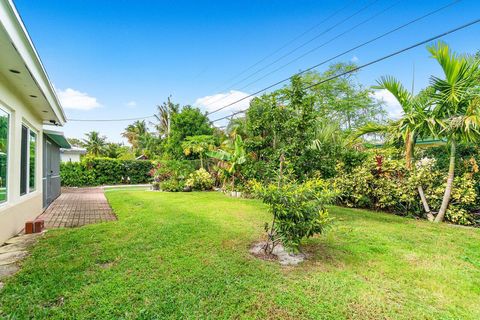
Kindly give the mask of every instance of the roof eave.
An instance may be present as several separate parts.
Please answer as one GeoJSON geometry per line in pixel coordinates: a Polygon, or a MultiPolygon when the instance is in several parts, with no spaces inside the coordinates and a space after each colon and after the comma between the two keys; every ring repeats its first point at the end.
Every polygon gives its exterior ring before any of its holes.
{"type": "Polygon", "coordinates": [[[59,125],[63,126],[67,121],[66,116],[47,73],[21,18],[12,1],[13,0],[9,0],[5,1],[0,1],[0,15],[8,16],[8,19],[2,19],[3,24],[15,48],[31,74],[38,87],[48,102],[58,121],[59,125]]]}

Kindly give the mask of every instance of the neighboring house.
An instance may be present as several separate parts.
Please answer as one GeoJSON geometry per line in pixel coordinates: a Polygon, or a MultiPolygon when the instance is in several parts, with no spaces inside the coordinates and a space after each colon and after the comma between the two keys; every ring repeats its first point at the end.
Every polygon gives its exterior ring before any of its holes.
{"type": "Polygon", "coordinates": [[[0,0],[0,244],[23,229],[26,221],[36,218],[53,199],[59,195],[60,189],[59,164],[59,147],[68,148],[69,144],[62,133],[43,129],[45,124],[63,125],[66,121],[65,115],[32,42],[11,0],[0,0]]]}
{"type": "Polygon", "coordinates": [[[80,162],[81,158],[81,156],[86,154],[87,150],[83,148],[72,146],[71,148],[67,149],[60,149],[61,162],[80,162]]]}

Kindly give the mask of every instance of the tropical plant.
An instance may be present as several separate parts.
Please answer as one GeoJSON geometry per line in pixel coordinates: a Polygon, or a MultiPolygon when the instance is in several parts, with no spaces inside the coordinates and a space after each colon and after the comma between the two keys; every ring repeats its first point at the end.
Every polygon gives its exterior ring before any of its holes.
{"type": "Polygon", "coordinates": [[[159,123],[154,124],[157,131],[160,137],[167,138],[170,134],[170,128],[171,118],[172,114],[179,112],[179,104],[174,104],[171,100],[171,96],[169,96],[166,103],[165,101],[162,105],[157,105],[157,114],[155,115],[159,123]]]}
{"type": "Polygon", "coordinates": [[[238,172],[239,166],[244,163],[247,159],[243,141],[240,135],[236,135],[233,145],[229,148],[224,149],[220,149],[213,151],[208,152],[207,155],[211,157],[221,161],[226,165],[225,167],[226,171],[231,178],[231,185],[233,190],[235,183],[235,177],[238,172]]]}
{"type": "Polygon", "coordinates": [[[203,160],[204,154],[208,151],[213,150],[215,144],[215,140],[213,136],[209,135],[200,135],[196,136],[190,136],[186,137],[186,138],[182,144],[182,147],[185,155],[198,154],[200,159],[201,168],[204,168],[204,164],[203,160]]]}
{"type": "Polygon", "coordinates": [[[87,137],[83,141],[83,142],[87,150],[87,153],[94,156],[98,157],[99,156],[103,153],[106,142],[106,137],[102,136],[100,136],[99,132],[95,131],[92,131],[84,135],[87,137]]]}
{"type": "Polygon", "coordinates": [[[138,120],[134,122],[134,123],[127,126],[122,134],[123,138],[124,136],[132,146],[132,147],[135,151],[139,149],[141,138],[148,134],[148,129],[145,120],[139,121],[141,120],[138,120]]]}
{"type": "Polygon", "coordinates": [[[444,79],[433,76],[431,78],[431,85],[434,91],[433,96],[434,102],[433,112],[435,119],[435,132],[437,136],[446,138],[450,147],[450,162],[445,190],[440,210],[435,218],[435,222],[441,222],[444,218],[450,201],[454,179],[455,167],[456,147],[459,142],[476,142],[480,141],[480,96],[479,67],[480,61],[471,57],[452,52],[447,44],[440,42],[435,45],[429,46],[428,50],[441,67],[444,74],[444,79]]]}
{"type": "Polygon", "coordinates": [[[201,169],[195,171],[195,172],[191,173],[185,183],[185,186],[191,189],[192,190],[204,191],[205,190],[211,190],[213,186],[213,179],[209,172],[202,168],[199,168],[201,169]]]}
{"type": "MultiPolygon", "coordinates": [[[[429,106],[428,95],[422,93],[416,96],[407,91],[400,82],[391,76],[381,77],[374,88],[378,90],[386,90],[393,95],[403,110],[401,117],[386,124],[372,123],[366,125],[360,128],[355,132],[354,136],[357,137],[368,134],[377,133],[382,133],[386,135],[387,143],[396,143],[400,141],[403,143],[405,150],[405,163],[407,170],[412,170],[412,164],[414,152],[414,147],[417,139],[425,138],[431,135],[433,122],[428,110],[429,106]]],[[[417,188],[425,211],[429,219],[433,221],[433,216],[424,193],[420,180],[417,188]]]]}
{"type": "Polygon", "coordinates": [[[299,251],[302,240],[323,232],[331,220],[328,216],[328,211],[324,205],[333,200],[334,194],[329,188],[331,184],[319,181],[313,184],[309,182],[300,184],[295,182],[277,183],[268,184],[265,188],[258,183],[254,188],[257,194],[262,198],[263,202],[269,205],[269,210],[273,215],[273,219],[271,223],[265,223],[264,227],[267,234],[267,242],[264,249],[267,254],[271,254],[278,244],[282,244],[289,249],[295,251],[299,251]]]}

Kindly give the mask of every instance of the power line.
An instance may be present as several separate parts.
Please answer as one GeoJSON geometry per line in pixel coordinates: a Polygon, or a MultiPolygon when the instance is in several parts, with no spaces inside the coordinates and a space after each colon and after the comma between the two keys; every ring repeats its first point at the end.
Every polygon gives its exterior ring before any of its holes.
{"type": "Polygon", "coordinates": [[[350,6],[356,0],[352,0],[342,7],[331,14],[320,22],[311,27],[300,34],[283,45],[256,62],[245,69],[239,73],[225,81],[227,83],[237,78],[253,68],[276,54],[290,45],[319,26],[326,22],[344,10],[350,6]]]}
{"type": "Polygon", "coordinates": [[[361,26],[373,20],[377,17],[383,14],[397,5],[404,0],[399,0],[388,7],[378,12],[366,19],[355,25],[343,32],[326,41],[319,45],[311,49],[292,60],[284,64],[251,82],[245,85],[237,90],[242,90],[273,74],[282,69],[301,59],[319,49],[347,34],[361,26]]]}
{"type": "Polygon", "coordinates": [[[365,46],[389,35],[398,31],[419,21],[424,19],[445,9],[458,3],[463,0],[456,0],[448,4],[412,20],[388,31],[367,41],[362,43],[347,50],[332,57],[299,72],[264,88],[244,97],[210,112],[207,114],[212,114],[222,110],[237,103],[254,96],[262,92],[278,85],[289,80],[294,76],[300,75],[305,73],[325,64],[365,46]]]}
{"type": "MultiPolygon", "coordinates": [[[[357,71],[368,66],[372,65],[390,58],[405,52],[443,37],[471,26],[480,22],[480,18],[470,22],[430,38],[416,43],[412,45],[394,52],[392,53],[359,66],[349,70],[333,76],[308,86],[304,88],[305,90],[314,87],[343,76],[357,71]]],[[[244,112],[249,109],[245,109],[236,112],[230,115],[211,121],[213,123],[233,116],[244,112]]]]}
{"type": "MultiPolygon", "coordinates": [[[[380,0],[374,0],[356,11],[352,14],[343,19],[331,26],[327,28],[312,38],[284,54],[272,62],[261,68],[257,70],[253,73],[246,77],[238,81],[226,88],[221,91],[228,90],[233,87],[240,83],[241,83],[262,71],[278,62],[317,39],[323,35],[329,32],[342,24],[346,22],[375,4],[380,0]]],[[[208,105],[221,101],[225,99],[231,95],[231,92],[226,95],[220,98],[205,105],[208,105]]]]}
{"type": "Polygon", "coordinates": [[[150,115],[152,116],[148,116],[136,118],[132,118],[116,119],[67,119],[67,121],[88,122],[110,122],[123,121],[127,121],[142,120],[150,118],[155,117],[155,115],[150,115]]]}

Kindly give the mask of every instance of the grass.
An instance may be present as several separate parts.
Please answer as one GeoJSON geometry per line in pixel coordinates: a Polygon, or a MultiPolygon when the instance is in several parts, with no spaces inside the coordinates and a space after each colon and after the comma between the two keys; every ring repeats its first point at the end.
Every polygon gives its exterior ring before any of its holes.
{"type": "Polygon", "coordinates": [[[248,246],[262,237],[263,223],[270,218],[260,201],[229,198],[217,193],[158,193],[134,190],[111,190],[107,196],[120,221],[69,229],[50,231],[34,248],[31,256],[25,260],[21,271],[7,282],[0,294],[0,317],[48,319],[204,319],[208,318],[313,319],[480,319],[480,230],[428,223],[380,213],[334,207],[330,209],[336,223],[327,235],[308,240],[303,248],[310,254],[310,260],[296,268],[284,268],[273,262],[261,261],[249,255],[248,246]]]}

